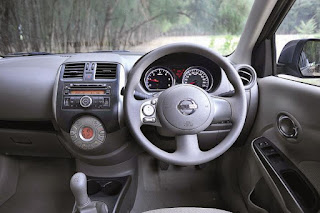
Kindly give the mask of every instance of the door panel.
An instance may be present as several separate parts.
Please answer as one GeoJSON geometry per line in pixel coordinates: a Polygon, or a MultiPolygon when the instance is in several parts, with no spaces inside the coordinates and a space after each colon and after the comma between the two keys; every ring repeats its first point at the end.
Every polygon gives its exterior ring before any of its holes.
{"type": "MultiPolygon", "coordinates": [[[[264,179],[267,183],[284,212],[309,212],[295,207],[292,200],[290,201],[281,188],[275,182],[270,171],[264,165],[253,148],[252,142],[255,138],[264,137],[270,140],[280,152],[291,162],[313,187],[318,194],[320,194],[320,99],[320,87],[313,86],[277,77],[271,76],[258,80],[259,90],[259,103],[258,112],[254,126],[248,141],[246,160],[244,162],[243,171],[240,178],[240,186],[243,190],[243,194],[247,197],[246,193],[254,191],[256,185],[258,180],[264,179]],[[286,115],[293,121],[298,132],[298,136],[291,138],[286,138],[279,130],[279,115],[286,115]],[[246,166],[246,162],[253,159],[257,163],[246,166]]],[[[287,130],[285,126],[280,121],[282,129],[287,130]]]]}

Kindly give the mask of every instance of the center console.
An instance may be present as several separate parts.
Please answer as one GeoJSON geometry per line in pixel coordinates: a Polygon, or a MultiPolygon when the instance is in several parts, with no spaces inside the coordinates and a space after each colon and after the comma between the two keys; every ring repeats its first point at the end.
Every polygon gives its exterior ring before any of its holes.
{"type": "Polygon", "coordinates": [[[84,152],[97,151],[108,139],[108,135],[119,130],[122,124],[122,96],[119,91],[124,87],[125,77],[123,65],[113,62],[111,63],[94,61],[77,62],[68,62],[61,65],[55,86],[54,99],[54,112],[57,123],[66,136],[71,143],[71,147],[84,152]]]}

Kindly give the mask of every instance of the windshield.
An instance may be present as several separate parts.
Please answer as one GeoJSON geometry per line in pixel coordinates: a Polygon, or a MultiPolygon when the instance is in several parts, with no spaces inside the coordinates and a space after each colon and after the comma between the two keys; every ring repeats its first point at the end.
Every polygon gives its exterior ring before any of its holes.
{"type": "Polygon", "coordinates": [[[146,52],[166,44],[180,42],[190,42],[212,48],[225,55],[232,53],[236,47],[254,0],[181,0],[177,1],[167,0],[62,0],[1,0],[0,7],[0,36],[1,54],[5,54],[17,52],[46,52],[55,53],[88,52],[103,50],[124,50],[146,52]]]}

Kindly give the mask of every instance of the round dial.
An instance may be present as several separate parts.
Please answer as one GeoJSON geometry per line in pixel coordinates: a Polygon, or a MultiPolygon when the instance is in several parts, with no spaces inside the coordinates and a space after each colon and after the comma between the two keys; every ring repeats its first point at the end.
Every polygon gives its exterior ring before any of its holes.
{"type": "Polygon", "coordinates": [[[88,151],[94,149],[95,149],[103,144],[106,140],[106,132],[102,123],[96,118],[92,116],[83,116],[79,118],[72,124],[70,131],[70,136],[73,143],[75,145],[82,150],[84,150],[88,151]]]}
{"type": "Polygon", "coordinates": [[[81,134],[84,139],[89,140],[93,138],[94,134],[94,130],[90,127],[85,127],[83,128],[82,129],[81,134]]]}
{"type": "Polygon", "coordinates": [[[165,68],[157,67],[159,68],[152,68],[149,70],[147,72],[145,76],[145,87],[150,91],[160,91],[168,88],[172,86],[173,85],[175,80],[173,76],[169,70],[165,68]]]}
{"type": "Polygon", "coordinates": [[[212,74],[211,76],[208,71],[207,72],[204,68],[198,67],[190,67],[185,71],[183,75],[182,82],[184,84],[190,84],[195,85],[207,91],[208,91],[211,89],[213,80],[212,78],[212,74]]]}

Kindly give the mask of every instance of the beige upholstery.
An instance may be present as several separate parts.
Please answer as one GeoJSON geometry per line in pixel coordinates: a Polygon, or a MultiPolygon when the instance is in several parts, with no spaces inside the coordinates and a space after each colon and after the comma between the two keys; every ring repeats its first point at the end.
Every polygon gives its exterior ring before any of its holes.
{"type": "Polygon", "coordinates": [[[153,210],[145,212],[143,213],[230,213],[230,212],[222,210],[209,208],[204,208],[186,207],[180,207],[178,208],[168,208],[153,210]]]}

